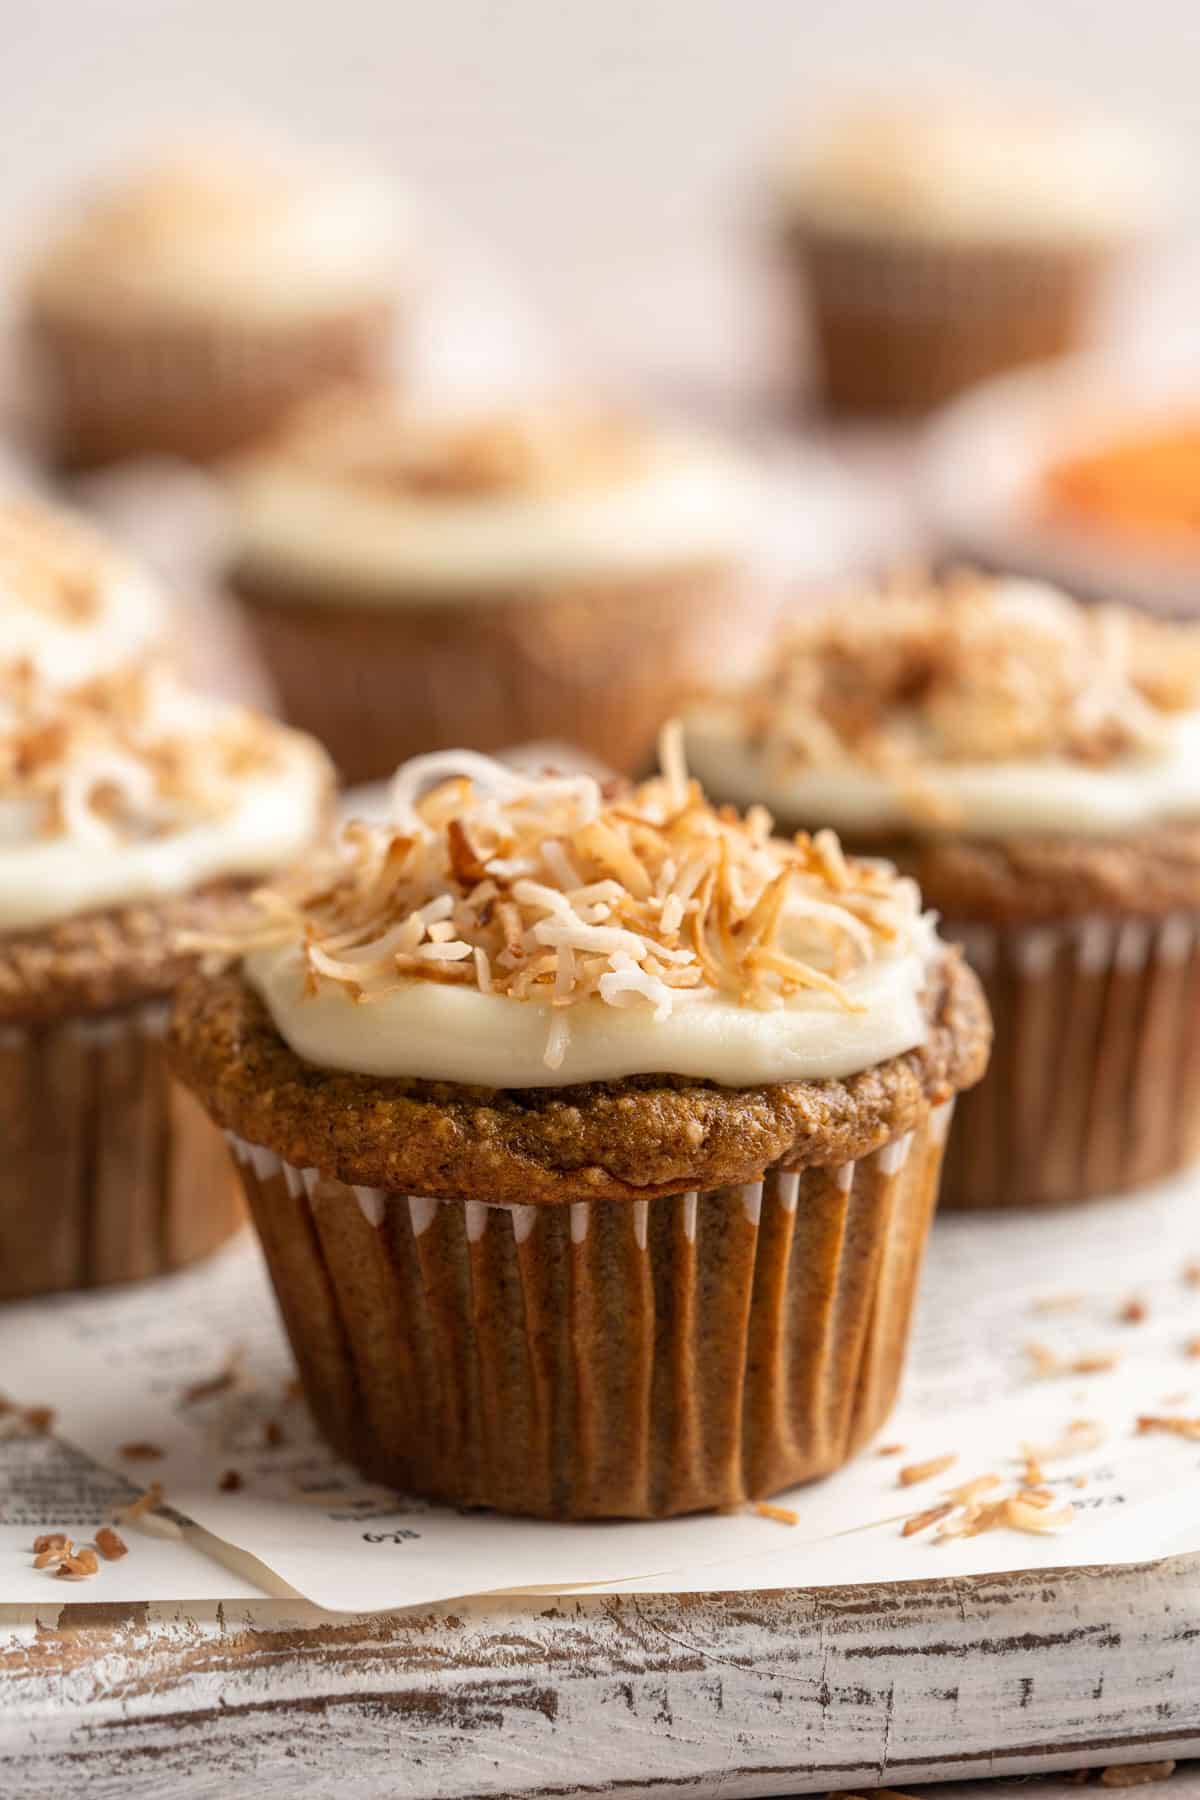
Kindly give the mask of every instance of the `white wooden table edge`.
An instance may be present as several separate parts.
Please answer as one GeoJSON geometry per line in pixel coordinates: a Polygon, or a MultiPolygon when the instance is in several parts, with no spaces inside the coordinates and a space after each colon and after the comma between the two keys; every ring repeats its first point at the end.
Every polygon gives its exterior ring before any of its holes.
{"type": "Polygon", "coordinates": [[[252,1774],[259,1796],[295,1796],[300,1755],[306,1800],[387,1794],[413,1800],[473,1800],[508,1795],[761,1796],[1036,1772],[1200,1754],[1200,1557],[1166,1563],[838,1589],[688,1596],[502,1597],[385,1614],[334,1615],[288,1600],[172,1607],[75,1604],[44,1610],[0,1608],[0,1790],[36,1800],[68,1791],[86,1797],[161,1795],[186,1778],[189,1798],[214,1800],[233,1791],[232,1770],[252,1774]]]}

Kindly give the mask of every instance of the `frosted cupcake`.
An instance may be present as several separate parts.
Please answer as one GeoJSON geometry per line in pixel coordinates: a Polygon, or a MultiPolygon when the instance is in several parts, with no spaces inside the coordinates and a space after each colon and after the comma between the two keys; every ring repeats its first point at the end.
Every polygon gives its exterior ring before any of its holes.
{"type": "Polygon", "coordinates": [[[219,143],[134,170],[84,200],[58,227],[32,268],[28,284],[28,319],[48,391],[54,448],[68,465],[93,465],[155,452],[209,460],[260,435],[301,399],[332,383],[378,375],[388,363],[401,259],[392,196],[375,175],[333,158],[300,157],[219,143]]]}
{"type": "Polygon", "coordinates": [[[774,176],[774,212],[797,302],[811,321],[826,400],[838,412],[908,412],[929,408],[968,385],[1004,369],[1066,352],[1084,335],[1104,277],[1155,219],[1159,172],[1145,143],[1117,124],[989,104],[866,105],[834,119],[783,153],[774,176]]]}
{"type": "Polygon", "coordinates": [[[895,1393],[952,1099],[983,1071],[989,1028],[975,978],[939,940],[912,884],[882,865],[846,863],[832,834],[780,842],[761,807],[742,818],[711,809],[668,742],[665,775],[634,789],[581,777],[528,778],[466,751],[416,759],[395,776],[390,823],[350,825],[335,852],[267,891],[241,960],[220,979],[197,979],[181,994],[172,1031],[172,1064],[231,1138],[310,1402],[329,1441],[370,1477],[448,1502],[556,1517],[655,1516],[739,1502],[834,1470],[882,1423],[895,1393]]]}
{"type": "Polygon", "coordinates": [[[680,694],[759,647],[771,607],[747,569],[756,495],[750,471],[729,450],[696,435],[564,400],[540,400],[504,414],[438,420],[408,417],[380,393],[316,404],[242,467],[237,485],[237,550],[231,580],[290,719],[322,738],[347,780],[383,777],[406,755],[468,741],[490,751],[530,739],[568,739],[622,771],[646,766],[658,727],[680,694]]]}
{"type": "Polygon", "coordinates": [[[332,788],[328,765],[315,744],[275,724],[184,690],[164,671],[142,665],[65,692],[42,682],[27,665],[0,674],[0,1287],[2,1299],[162,1273],[215,1248],[238,1224],[241,1209],[223,1167],[223,1147],[191,1099],[168,1079],[164,1055],[165,1001],[197,954],[181,947],[181,933],[217,931],[251,880],[273,872],[307,844],[321,826],[332,788]]]}
{"type": "Polygon", "coordinates": [[[68,687],[134,662],[167,643],[169,610],[158,586],[138,567],[70,513],[22,496],[0,498],[0,680],[22,668],[50,686],[68,687]]]}
{"type": "Polygon", "coordinates": [[[1016,580],[962,581],[940,590],[918,587],[860,599],[802,624],[762,683],[738,701],[720,701],[696,710],[687,722],[689,756],[715,793],[733,802],[757,795],[792,826],[829,822],[857,850],[884,853],[916,878],[950,939],[961,939],[985,986],[997,1030],[989,1077],[960,1107],[943,1182],[945,1203],[960,1206],[1066,1202],[1129,1188],[1173,1172],[1200,1152],[1200,630],[1161,622],[1116,607],[1084,608],[1051,588],[1016,580]]]}

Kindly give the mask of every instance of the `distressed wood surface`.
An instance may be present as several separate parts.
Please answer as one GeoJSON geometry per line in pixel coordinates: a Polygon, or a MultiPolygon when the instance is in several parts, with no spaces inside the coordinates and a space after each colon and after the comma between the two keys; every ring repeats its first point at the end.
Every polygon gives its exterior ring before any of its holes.
{"type": "Polygon", "coordinates": [[[190,1800],[225,1800],[249,1777],[262,1798],[456,1800],[517,1795],[721,1796],[721,1800],[1046,1771],[1200,1755],[1200,1558],[1166,1564],[820,1591],[696,1596],[490,1599],[413,1613],[350,1617],[282,1601],[207,1608],[70,1604],[38,1612],[0,1609],[0,1795],[111,1800],[186,1792],[190,1800]]]}

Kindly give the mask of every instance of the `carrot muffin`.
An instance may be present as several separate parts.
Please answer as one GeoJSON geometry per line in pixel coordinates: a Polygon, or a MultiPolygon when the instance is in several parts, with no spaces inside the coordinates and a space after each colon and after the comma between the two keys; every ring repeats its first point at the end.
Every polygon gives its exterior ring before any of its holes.
{"type": "Polygon", "coordinates": [[[793,826],[829,821],[857,851],[886,854],[912,875],[983,978],[997,1029],[989,1077],[960,1107],[942,1188],[946,1205],[981,1206],[1078,1201],[1165,1176],[1200,1153],[1200,628],[1159,622],[1119,607],[1084,608],[1053,589],[1025,581],[962,578],[939,590],[919,585],[859,600],[803,622],[762,683],[742,698],[699,707],[687,722],[688,755],[713,790],[731,802],[757,795],[793,826]]]}
{"type": "Polygon", "coordinates": [[[853,108],[788,148],[775,171],[774,212],[787,272],[813,333],[826,399],[839,412],[910,412],[931,407],[967,385],[1009,367],[1063,353],[1081,340],[1105,277],[1153,221],[1158,173],[1146,144],[1116,123],[971,102],[853,108]]]}
{"type": "Polygon", "coordinates": [[[728,449],[689,433],[562,399],[541,399],[503,414],[436,419],[407,416],[381,392],[315,403],[240,468],[233,584],[290,719],[323,739],[347,781],[383,777],[406,755],[468,741],[490,751],[530,739],[566,738],[624,772],[645,767],[657,729],[681,692],[759,647],[771,607],[746,567],[756,493],[749,470],[728,449]]]}
{"type": "Polygon", "coordinates": [[[321,824],[331,790],[329,766],[315,744],[267,720],[189,692],[162,670],[140,665],[65,692],[47,685],[27,665],[0,674],[0,1226],[0,1299],[99,1284],[167,1271],[216,1247],[240,1221],[240,1207],[224,1168],[224,1148],[188,1095],[168,1081],[163,1044],[166,997],[197,954],[181,946],[180,933],[216,931],[251,880],[273,871],[308,843],[321,824]]]}
{"type": "Polygon", "coordinates": [[[168,608],[160,589],[144,572],[71,513],[23,496],[0,498],[0,679],[23,667],[47,685],[66,687],[117,669],[164,645],[168,635],[168,608]]]}
{"type": "Polygon", "coordinates": [[[172,1064],[231,1137],[311,1405],[330,1442],[370,1477],[451,1503],[554,1517],[658,1516],[743,1501],[833,1471],[879,1427],[895,1395],[951,1101],[985,1066],[989,1025],[975,979],[922,913],[916,887],[882,865],[846,863],[832,834],[776,841],[765,811],[715,813],[667,740],[664,774],[635,789],[582,776],[531,778],[461,750],[416,759],[394,778],[391,823],[349,825],[332,855],[265,891],[237,967],[182,991],[172,1031],[172,1064]]]}
{"type": "Polygon", "coordinates": [[[330,383],[379,375],[390,359],[400,255],[393,198],[380,178],[334,157],[305,157],[218,142],[129,172],[87,198],[60,224],[31,270],[28,285],[29,324],[48,391],[54,446],[64,464],[84,467],[154,452],[208,460],[257,437],[298,401],[330,383]]]}

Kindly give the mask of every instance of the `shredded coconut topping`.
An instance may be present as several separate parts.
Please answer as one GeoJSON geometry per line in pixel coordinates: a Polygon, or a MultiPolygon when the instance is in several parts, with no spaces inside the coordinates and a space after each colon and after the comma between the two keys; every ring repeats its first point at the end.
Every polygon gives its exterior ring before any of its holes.
{"type": "Polygon", "coordinates": [[[560,1067],[567,1046],[570,1009],[584,1001],[649,1008],[656,1020],[697,998],[719,995],[769,1011],[803,990],[819,990],[848,1010],[858,1010],[842,983],[849,973],[907,943],[921,913],[917,889],[883,862],[846,860],[832,832],[776,839],[766,810],[713,809],[684,766],[678,725],[663,732],[662,774],[636,787],[579,776],[528,777],[476,753],[447,751],[402,766],[392,786],[392,823],[351,822],[327,858],[259,891],[254,915],[237,948],[298,943],[311,993],[329,981],[366,1004],[416,978],[453,983],[548,1008],[547,1066],[560,1067]]]}
{"type": "Polygon", "coordinates": [[[649,446],[644,433],[633,420],[584,402],[544,399],[502,412],[440,418],[412,416],[389,395],[349,389],[325,394],[296,411],[253,459],[276,461],[348,486],[433,502],[471,497],[551,494],[629,480],[642,472],[649,446]]]}
{"type": "Polygon", "coordinates": [[[100,847],[162,836],[204,819],[220,818],[236,808],[247,782],[280,771],[301,742],[297,735],[245,709],[207,699],[183,687],[160,665],[141,665],[64,692],[49,686],[26,664],[0,679],[0,841],[60,837],[100,847]]]}
{"type": "Polygon", "coordinates": [[[937,765],[1055,757],[1097,766],[1162,743],[1168,715],[1200,707],[1200,628],[1146,618],[1118,606],[1085,607],[1049,586],[960,574],[939,587],[912,577],[802,621],[760,684],[737,705],[741,731],[780,769],[869,767],[905,788],[935,794],[937,765]]]}
{"type": "Polygon", "coordinates": [[[0,611],[12,608],[35,610],[62,623],[84,625],[98,617],[105,589],[123,566],[117,554],[83,522],[64,511],[24,497],[0,501],[0,611]]]}

